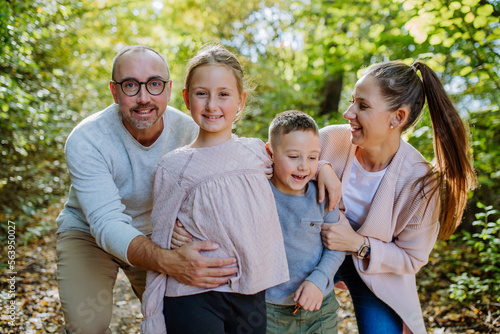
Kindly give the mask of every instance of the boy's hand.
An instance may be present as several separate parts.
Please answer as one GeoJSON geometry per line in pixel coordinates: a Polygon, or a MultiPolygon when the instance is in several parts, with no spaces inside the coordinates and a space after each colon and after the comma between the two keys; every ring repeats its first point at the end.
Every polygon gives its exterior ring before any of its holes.
{"type": "Polygon", "coordinates": [[[310,311],[314,311],[319,310],[322,304],[323,298],[323,294],[319,288],[312,282],[305,280],[299,287],[296,291],[294,297],[294,301],[298,304],[305,310],[310,311]]]}
{"type": "Polygon", "coordinates": [[[340,201],[341,197],[341,182],[332,168],[329,164],[324,164],[321,168],[318,173],[318,183],[319,199],[319,203],[323,202],[325,198],[325,188],[328,192],[329,200],[328,210],[330,211],[337,207],[340,201]]]}
{"type": "Polygon", "coordinates": [[[179,248],[185,244],[192,242],[192,235],[188,232],[187,231],[179,220],[177,220],[175,225],[174,228],[170,247],[171,249],[175,249],[179,248]]]}

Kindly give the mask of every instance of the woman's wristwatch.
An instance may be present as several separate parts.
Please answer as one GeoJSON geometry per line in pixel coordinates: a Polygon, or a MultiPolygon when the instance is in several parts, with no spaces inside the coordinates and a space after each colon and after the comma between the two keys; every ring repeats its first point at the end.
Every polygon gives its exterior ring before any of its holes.
{"type": "Polygon", "coordinates": [[[370,253],[370,246],[369,239],[366,237],[364,237],[364,242],[356,253],[355,253],[358,258],[363,259],[367,258],[370,253]]]}

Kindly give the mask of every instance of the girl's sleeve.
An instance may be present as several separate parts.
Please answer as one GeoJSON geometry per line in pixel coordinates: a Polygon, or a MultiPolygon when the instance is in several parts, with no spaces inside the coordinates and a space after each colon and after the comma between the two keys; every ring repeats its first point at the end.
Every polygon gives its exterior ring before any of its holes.
{"type": "MultiPolygon", "coordinates": [[[[158,165],[152,174],[153,192],[153,207],[151,216],[153,228],[152,237],[152,241],[161,247],[166,249],[170,248],[170,242],[174,225],[180,208],[185,197],[185,193],[179,184],[178,178],[174,176],[179,174],[170,172],[158,165]]],[[[158,272],[148,271],[146,282],[146,288],[142,300],[142,311],[144,318],[141,328],[141,333],[146,334],[166,334],[166,330],[163,312],[163,299],[165,295],[167,276],[158,272]]]]}
{"type": "Polygon", "coordinates": [[[265,146],[266,144],[261,140],[257,138],[240,138],[240,142],[242,145],[256,156],[258,160],[259,168],[262,169],[268,178],[271,178],[273,171],[273,164],[265,146]]]}

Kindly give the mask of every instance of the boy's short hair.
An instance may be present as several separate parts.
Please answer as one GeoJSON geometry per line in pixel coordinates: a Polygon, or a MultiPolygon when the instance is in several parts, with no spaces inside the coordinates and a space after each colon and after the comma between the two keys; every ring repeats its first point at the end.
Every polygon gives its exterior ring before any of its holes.
{"type": "Polygon", "coordinates": [[[280,143],[280,136],[289,133],[293,131],[312,131],[314,134],[319,136],[319,129],[314,119],[309,115],[303,112],[295,110],[288,110],[290,111],[285,111],[276,115],[270,125],[269,130],[269,140],[272,147],[277,147],[280,143]]]}

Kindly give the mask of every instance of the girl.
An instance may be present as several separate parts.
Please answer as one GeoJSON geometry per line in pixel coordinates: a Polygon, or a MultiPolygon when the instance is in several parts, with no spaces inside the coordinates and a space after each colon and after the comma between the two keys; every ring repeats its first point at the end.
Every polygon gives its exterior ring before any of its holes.
{"type": "Polygon", "coordinates": [[[199,135],[192,144],[168,153],[159,163],[152,175],[154,198],[152,215],[153,231],[152,240],[163,248],[168,248],[177,218],[191,234],[194,240],[215,240],[221,248],[202,255],[213,257],[237,257],[238,272],[226,284],[214,289],[205,289],[187,285],[173,278],[154,272],[148,272],[146,291],[143,297],[143,311],[145,318],[141,331],[148,334],[169,333],[234,333],[242,331],[256,333],[266,333],[265,289],[289,280],[283,241],[274,199],[265,172],[271,165],[263,142],[257,139],[241,138],[232,134],[232,123],[244,107],[247,94],[244,89],[242,68],[236,57],[221,46],[211,46],[204,49],[189,62],[183,93],[184,101],[194,120],[200,127],[199,135]]]}
{"type": "Polygon", "coordinates": [[[345,282],[352,296],[359,333],[402,333],[404,327],[414,333],[426,333],[416,288],[415,275],[426,263],[437,237],[448,238],[460,222],[468,197],[468,193],[475,184],[475,176],[469,157],[467,133],[458,113],[446,93],[436,74],[426,65],[418,61],[410,66],[400,62],[390,62],[373,65],[358,81],[353,91],[351,105],[344,114],[350,125],[328,126],[320,131],[321,158],[330,161],[337,175],[341,175],[343,200],[340,206],[347,218],[341,218],[340,223],[323,225],[323,239],[326,247],[353,255],[346,258],[337,275],[340,280],[345,282]],[[417,150],[401,139],[401,134],[416,122],[423,108],[426,97],[434,130],[435,166],[430,166],[417,150]]]}

